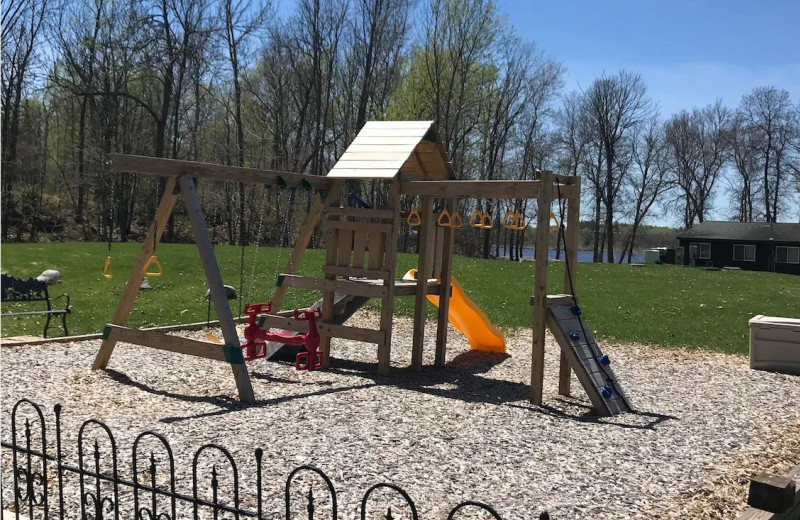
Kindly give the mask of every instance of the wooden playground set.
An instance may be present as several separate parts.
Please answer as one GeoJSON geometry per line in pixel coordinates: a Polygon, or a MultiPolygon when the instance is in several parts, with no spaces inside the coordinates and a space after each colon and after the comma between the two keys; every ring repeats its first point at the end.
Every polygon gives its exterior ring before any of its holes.
{"type": "MultiPolygon", "coordinates": [[[[427,301],[438,305],[434,366],[444,367],[449,321],[468,338],[472,349],[504,353],[504,337],[463,290],[452,273],[454,234],[463,225],[481,228],[494,226],[490,216],[477,210],[467,219],[457,213],[458,198],[507,199],[536,199],[538,211],[536,224],[530,402],[541,406],[544,375],[545,327],[549,327],[560,345],[559,394],[570,395],[570,372],[574,371],[599,415],[611,415],[632,410],[608,363],[582,319],[576,295],[577,248],[580,201],[580,178],[540,171],[537,180],[457,180],[436,127],[431,121],[368,122],[326,177],[130,155],[112,155],[112,170],[167,177],[166,188],[115,312],[104,331],[102,344],[92,368],[106,368],[118,341],[230,363],[241,402],[256,402],[245,361],[270,356],[269,342],[302,346],[295,365],[303,370],[328,367],[333,337],[377,345],[377,373],[389,374],[395,297],[411,296],[415,298],[411,368],[422,370],[427,301]],[[194,178],[242,182],[314,191],[314,201],[283,272],[277,275],[276,289],[269,302],[245,305],[246,323],[243,343],[237,331],[195,185],[194,178]],[[178,198],[182,198],[189,216],[223,338],[223,344],[125,327],[143,277],[162,273],[155,251],[178,198]],[[547,273],[552,201],[565,201],[566,211],[559,226],[566,249],[564,294],[547,295],[547,273]],[[348,180],[374,180],[388,184],[388,207],[374,209],[356,198],[356,207],[343,207],[343,183],[348,180]],[[403,219],[418,229],[418,267],[399,278],[396,265],[398,234],[403,219]],[[324,225],[326,253],[321,277],[300,276],[296,271],[319,221],[324,225]],[[359,305],[371,298],[381,299],[380,324],[377,330],[344,324],[351,312],[338,312],[341,302],[359,305]],[[286,292],[291,287],[322,292],[321,306],[281,311],[286,292]],[[401,197],[418,197],[419,205],[406,215],[401,212],[401,197]]],[[[509,229],[525,229],[524,216],[509,212],[501,223],[509,229]]]]}

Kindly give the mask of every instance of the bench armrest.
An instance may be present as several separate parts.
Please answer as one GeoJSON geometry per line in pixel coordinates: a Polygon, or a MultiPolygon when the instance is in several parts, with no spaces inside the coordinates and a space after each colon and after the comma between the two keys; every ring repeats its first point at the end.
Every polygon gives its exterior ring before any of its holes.
{"type": "Polygon", "coordinates": [[[52,301],[65,297],[66,297],[66,303],[65,310],[69,312],[70,310],[70,297],[68,294],[64,293],[52,299],[52,301]]]}

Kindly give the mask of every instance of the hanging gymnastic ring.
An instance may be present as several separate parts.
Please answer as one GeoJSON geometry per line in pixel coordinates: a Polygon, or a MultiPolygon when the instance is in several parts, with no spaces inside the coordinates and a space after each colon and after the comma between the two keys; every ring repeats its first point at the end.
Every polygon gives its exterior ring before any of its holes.
{"type": "Polygon", "coordinates": [[[468,223],[470,227],[475,228],[482,228],[482,214],[479,209],[475,209],[472,214],[470,218],[468,223]]]}
{"type": "Polygon", "coordinates": [[[103,270],[103,275],[104,277],[109,279],[113,278],[113,274],[112,259],[110,255],[109,254],[106,259],[103,270]]]}
{"type": "Polygon", "coordinates": [[[458,211],[454,211],[451,216],[450,222],[450,226],[451,228],[455,228],[457,229],[463,227],[463,221],[458,211]]]}
{"type": "Polygon", "coordinates": [[[143,275],[147,277],[158,277],[162,276],[163,272],[163,268],[156,255],[152,255],[151,257],[145,265],[142,270],[143,275]],[[148,270],[154,265],[157,270],[153,271],[148,270]]]}
{"type": "Polygon", "coordinates": [[[415,227],[421,225],[421,218],[417,209],[413,207],[407,218],[407,222],[409,226],[415,227]]]}
{"type": "Polygon", "coordinates": [[[442,211],[437,221],[439,226],[444,227],[451,227],[451,219],[450,214],[445,207],[442,211]]]}
{"type": "Polygon", "coordinates": [[[502,222],[502,226],[507,229],[516,229],[515,224],[517,220],[516,213],[509,210],[504,217],[502,222]]]}

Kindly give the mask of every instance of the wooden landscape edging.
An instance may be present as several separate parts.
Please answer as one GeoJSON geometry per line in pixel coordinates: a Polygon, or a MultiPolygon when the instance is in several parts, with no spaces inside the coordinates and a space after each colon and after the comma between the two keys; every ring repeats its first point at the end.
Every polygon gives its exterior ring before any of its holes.
{"type": "Polygon", "coordinates": [[[751,479],[748,495],[748,507],[742,514],[738,516],[736,520],[800,520],[800,488],[797,484],[800,479],[800,465],[796,465],[786,477],[762,473],[751,479]]]}

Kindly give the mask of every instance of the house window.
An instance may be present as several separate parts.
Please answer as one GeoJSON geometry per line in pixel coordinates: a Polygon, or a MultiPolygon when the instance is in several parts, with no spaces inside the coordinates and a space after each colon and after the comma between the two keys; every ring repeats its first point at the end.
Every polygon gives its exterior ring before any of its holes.
{"type": "Polygon", "coordinates": [[[755,262],[756,249],[755,245],[751,244],[733,244],[733,260],[743,262],[755,262]]]}
{"type": "Polygon", "coordinates": [[[776,263],[781,263],[800,264],[800,247],[792,246],[776,246],[776,263]]]}
{"type": "Polygon", "coordinates": [[[696,246],[697,255],[696,258],[703,260],[711,259],[711,243],[693,243],[692,246],[696,246]]]}

